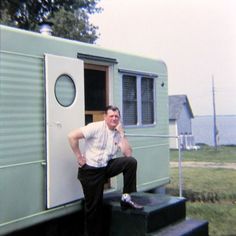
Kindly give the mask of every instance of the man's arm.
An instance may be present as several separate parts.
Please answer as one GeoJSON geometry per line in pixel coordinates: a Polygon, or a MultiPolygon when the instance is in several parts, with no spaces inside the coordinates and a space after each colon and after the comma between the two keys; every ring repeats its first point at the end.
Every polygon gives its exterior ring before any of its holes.
{"type": "Polygon", "coordinates": [[[120,144],[119,145],[122,153],[127,157],[131,157],[132,155],[132,149],[126,137],[124,135],[123,137],[121,136],[120,144]]]}
{"type": "Polygon", "coordinates": [[[77,129],[73,131],[68,134],[69,143],[77,159],[79,165],[82,166],[85,164],[86,164],[86,160],[84,156],[82,155],[80,150],[79,147],[79,140],[84,138],[84,136],[80,129],[77,129]]]}
{"type": "Polygon", "coordinates": [[[127,157],[133,156],[132,155],[132,150],[131,146],[128,141],[129,140],[125,137],[125,133],[123,128],[121,124],[121,122],[116,128],[116,129],[120,134],[121,137],[119,145],[120,148],[122,153],[127,157]]]}

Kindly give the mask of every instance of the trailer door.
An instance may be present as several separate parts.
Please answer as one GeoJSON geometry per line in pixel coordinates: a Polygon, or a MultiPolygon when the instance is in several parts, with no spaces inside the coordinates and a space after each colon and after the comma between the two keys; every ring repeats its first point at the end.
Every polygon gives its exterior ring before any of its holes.
{"type": "Polygon", "coordinates": [[[84,119],[85,115],[84,108],[84,66],[82,60],[46,54],[45,59],[46,94],[46,122],[47,144],[47,207],[49,208],[57,206],[79,199],[83,196],[82,189],[80,183],[77,179],[77,164],[76,159],[69,145],[67,136],[70,131],[84,125],[84,119]]]}

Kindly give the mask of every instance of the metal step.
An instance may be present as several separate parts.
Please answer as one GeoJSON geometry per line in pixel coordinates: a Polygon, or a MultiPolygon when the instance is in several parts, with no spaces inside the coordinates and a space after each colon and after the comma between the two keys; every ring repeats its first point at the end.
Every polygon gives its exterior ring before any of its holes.
{"type": "Polygon", "coordinates": [[[183,198],[175,197],[161,194],[140,192],[138,193],[132,194],[132,199],[136,202],[144,206],[144,210],[133,210],[135,209],[122,210],[120,206],[120,195],[113,195],[104,197],[105,220],[110,227],[106,235],[117,236],[123,236],[127,235],[132,236],[144,236],[150,233],[161,229],[166,226],[174,223],[181,220],[185,219],[186,215],[186,200],[183,198]]]}
{"type": "Polygon", "coordinates": [[[168,226],[160,230],[146,234],[146,236],[208,236],[208,222],[203,220],[189,219],[187,219],[168,226]]]}

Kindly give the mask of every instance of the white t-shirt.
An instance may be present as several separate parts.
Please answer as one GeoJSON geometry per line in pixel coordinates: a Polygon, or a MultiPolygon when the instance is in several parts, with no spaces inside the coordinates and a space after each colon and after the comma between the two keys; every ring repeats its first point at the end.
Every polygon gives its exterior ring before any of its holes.
{"type": "Polygon", "coordinates": [[[86,163],[91,166],[96,167],[104,167],[108,164],[106,163],[115,156],[118,150],[118,145],[120,141],[120,135],[118,131],[114,130],[110,130],[105,122],[106,121],[98,121],[100,122],[95,122],[91,123],[86,126],[82,127],[81,130],[85,138],[85,152],[84,154],[86,159],[86,163]]]}

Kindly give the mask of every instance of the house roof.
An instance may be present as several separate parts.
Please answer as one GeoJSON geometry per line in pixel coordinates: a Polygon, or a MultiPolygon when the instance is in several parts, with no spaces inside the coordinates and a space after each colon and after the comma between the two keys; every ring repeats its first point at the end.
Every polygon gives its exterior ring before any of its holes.
{"type": "Polygon", "coordinates": [[[194,117],[190,104],[186,95],[172,95],[170,96],[169,97],[169,119],[172,120],[177,120],[179,117],[184,106],[185,104],[186,106],[186,107],[189,112],[190,117],[193,118],[195,118],[194,117]]]}

